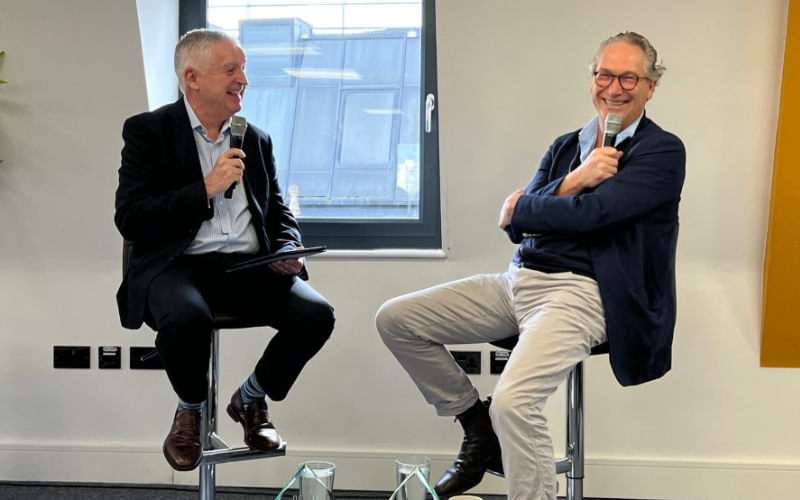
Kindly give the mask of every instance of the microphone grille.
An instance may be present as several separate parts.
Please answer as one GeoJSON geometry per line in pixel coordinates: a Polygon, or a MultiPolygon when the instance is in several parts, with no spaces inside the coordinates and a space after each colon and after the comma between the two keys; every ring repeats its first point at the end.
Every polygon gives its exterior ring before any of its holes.
{"type": "Polygon", "coordinates": [[[247,126],[247,122],[245,118],[240,116],[233,116],[230,123],[231,133],[232,136],[243,137],[246,131],[247,126]]]}
{"type": "Polygon", "coordinates": [[[613,113],[611,113],[606,116],[604,124],[604,130],[606,134],[616,135],[620,131],[622,123],[621,115],[613,113]]]}

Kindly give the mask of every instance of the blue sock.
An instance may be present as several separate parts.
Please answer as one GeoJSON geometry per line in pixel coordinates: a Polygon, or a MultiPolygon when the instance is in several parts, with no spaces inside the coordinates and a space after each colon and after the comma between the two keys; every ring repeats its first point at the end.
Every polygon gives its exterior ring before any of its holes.
{"type": "Polygon", "coordinates": [[[198,411],[202,409],[203,403],[188,403],[180,399],[179,398],[178,409],[179,410],[198,410],[198,411]]]}
{"type": "Polygon", "coordinates": [[[240,392],[243,405],[246,406],[255,401],[262,401],[265,399],[266,395],[257,380],[254,372],[240,385],[240,392]]]}

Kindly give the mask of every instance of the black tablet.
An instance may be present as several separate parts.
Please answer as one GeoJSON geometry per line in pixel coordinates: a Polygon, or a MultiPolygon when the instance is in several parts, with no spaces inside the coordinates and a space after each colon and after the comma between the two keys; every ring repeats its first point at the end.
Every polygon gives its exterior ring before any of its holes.
{"type": "Polygon", "coordinates": [[[328,247],[322,246],[312,247],[288,251],[278,253],[259,257],[237,264],[228,269],[226,272],[233,272],[256,268],[261,266],[265,266],[273,262],[284,260],[301,258],[321,253],[326,251],[328,247]]]}

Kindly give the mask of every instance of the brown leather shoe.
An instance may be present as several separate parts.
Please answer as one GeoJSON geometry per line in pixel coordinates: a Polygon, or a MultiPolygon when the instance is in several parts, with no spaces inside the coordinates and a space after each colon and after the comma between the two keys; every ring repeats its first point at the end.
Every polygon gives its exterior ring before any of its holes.
{"type": "Polygon", "coordinates": [[[233,395],[226,411],[234,421],[241,423],[244,430],[244,442],[251,448],[267,452],[274,451],[281,447],[282,440],[269,418],[267,403],[263,400],[250,403],[245,411],[238,388],[233,395]]]}
{"type": "Polygon", "coordinates": [[[200,440],[200,422],[201,414],[200,410],[187,410],[176,410],[172,427],[163,444],[163,450],[166,460],[177,471],[189,471],[194,469],[199,465],[202,458],[202,450],[200,440]]]}

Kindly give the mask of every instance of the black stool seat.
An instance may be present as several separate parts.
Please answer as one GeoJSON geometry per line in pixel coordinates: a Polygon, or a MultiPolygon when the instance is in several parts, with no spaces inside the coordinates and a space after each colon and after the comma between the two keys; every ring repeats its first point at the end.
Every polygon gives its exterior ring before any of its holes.
{"type": "Polygon", "coordinates": [[[223,312],[213,313],[212,326],[213,330],[243,329],[248,328],[260,327],[267,326],[263,324],[263,320],[259,320],[237,316],[223,312]]]}
{"type": "MultiPolygon", "coordinates": [[[[491,345],[504,349],[511,351],[516,345],[519,339],[519,335],[515,335],[498,341],[490,342],[491,345]]],[[[592,348],[591,353],[592,357],[594,355],[609,354],[609,345],[607,341],[592,348]]]]}

